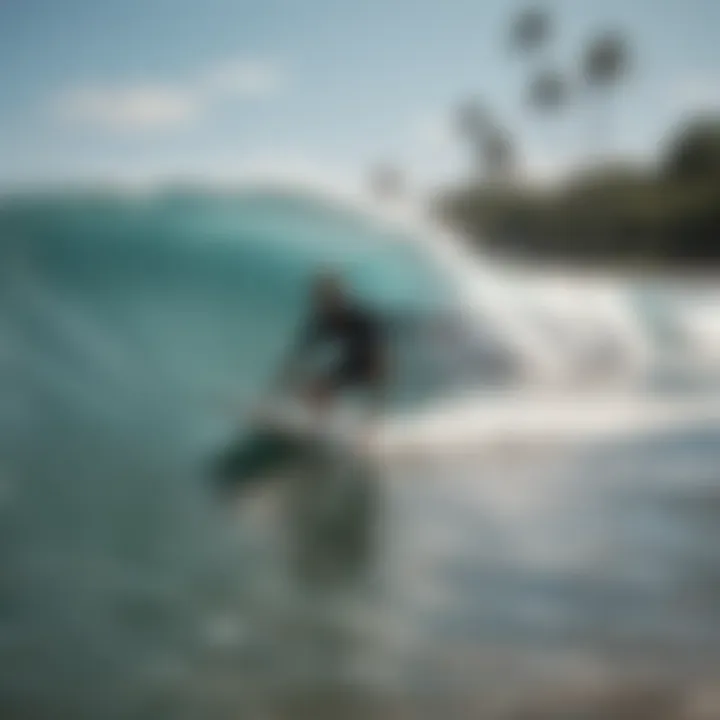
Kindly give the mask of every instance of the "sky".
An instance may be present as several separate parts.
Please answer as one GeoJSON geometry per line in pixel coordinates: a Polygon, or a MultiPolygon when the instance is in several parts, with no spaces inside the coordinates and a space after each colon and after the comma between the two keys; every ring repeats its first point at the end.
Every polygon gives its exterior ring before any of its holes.
{"type": "Polygon", "coordinates": [[[604,110],[604,131],[598,136],[597,112],[581,92],[567,111],[554,118],[531,117],[522,98],[533,63],[510,52],[506,36],[511,18],[527,3],[505,0],[0,0],[0,186],[175,179],[230,180],[260,175],[350,183],[362,182],[371,166],[384,161],[401,166],[411,182],[424,187],[464,177],[470,170],[469,154],[452,132],[452,111],[467,98],[479,98],[519,140],[527,170],[541,178],[562,172],[592,151],[650,159],[669,132],[689,113],[720,107],[720,0],[549,0],[545,3],[555,18],[555,38],[542,62],[574,75],[582,44],[597,31],[618,28],[634,43],[632,72],[604,110]]]}

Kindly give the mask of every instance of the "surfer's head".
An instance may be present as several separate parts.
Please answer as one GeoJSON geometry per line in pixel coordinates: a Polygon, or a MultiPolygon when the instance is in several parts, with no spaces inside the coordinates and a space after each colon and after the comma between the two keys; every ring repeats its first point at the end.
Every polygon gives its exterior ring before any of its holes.
{"type": "Polygon", "coordinates": [[[346,290],[345,285],[340,275],[332,272],[325,271],[318,274],[313,281],[312,290],[312,296],[314,305],[321,311],[332,311],[343,306],[346,302],[346,290]]]}

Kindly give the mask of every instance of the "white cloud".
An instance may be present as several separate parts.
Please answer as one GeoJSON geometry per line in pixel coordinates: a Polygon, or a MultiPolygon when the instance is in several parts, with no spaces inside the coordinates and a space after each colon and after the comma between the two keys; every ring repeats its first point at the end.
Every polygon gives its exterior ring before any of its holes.
{"type": "Polygon", "coordinates": [[[210,67],[204,74],[201,80],[201,84],[208,92],[220,95],[235,95],[247,97],[261,97],[275,94],[282,87],[284,78],[278,67],[269,61],[240,59],[224,61],[210,67]]]}
{"type": "Polygon", "coordinates": [[[217,63],[176,84],[149,82],[140,84],[112,85],[97,84],[85,86],[70,87],[60,93],[55,102],[56,115],[66,122],[79,123],[108,131],[129,133],[171,129],[190,125],[229,97],[241,97],[249,100],[276,94],[283,84],[283,78],[278,68],[268,61],[235,59],[217,63]]]}
{"type": "Polygon", "coordinates": [[[113,131],[142,131],[186,125],[196,119],[202,109],[197,97],[181,87],[157,85],[99,86],[74,87],[61,94],[57,104],[60,117],[68,121],[79,122],[113,131]]]}

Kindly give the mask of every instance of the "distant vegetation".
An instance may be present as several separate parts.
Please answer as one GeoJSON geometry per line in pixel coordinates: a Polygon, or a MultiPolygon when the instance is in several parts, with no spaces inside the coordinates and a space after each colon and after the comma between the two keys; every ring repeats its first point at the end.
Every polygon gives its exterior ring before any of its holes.
{"type": "Polygon", "coordinates": [[[557,186],[540,188],[516,183],[477,181],[446,191],[439,202],[439,211],[448,223],[493,249],[534,257],[579,261],[628,261],[644,265],[667,265],[720,263],[720,117],[694,121],[678,133],[663,150],[657,168],[644,169],[626,165],[599,165],[573,175],[557,186]]]}
{"type": "MultiPolygon", "coordinates": [[[[645,265],[720,262],[720,116],[691,120],[661,147],[654,167],[639,167],[612,161],[618,90],[633,77],[635,50],[629,35],[615,28],[601,28],[579,47],[575,61],[564,67],[557,60],[559,21],[539,2],[526,8],[508,22],[503,43],[511,60],[520,64],[526,79],[519,96],[532,128],[550,132],[561,117],[581,124],[587,138],[586,146],[575,159],[576,171],[550,187],[529,184],[524,173],[522,139],[502,122],[482,98],[469,98],[460,103],[454,114],[458,139],[467,149],[471,176],[440,192],[437,209],[445,221],[491,248],[533,257],[578,261],[635,262],[645,265]]],[[[396,194],[402,187],[399,171],[386,169],[375,176],[373,186],[384,195],[396,194]]]]}

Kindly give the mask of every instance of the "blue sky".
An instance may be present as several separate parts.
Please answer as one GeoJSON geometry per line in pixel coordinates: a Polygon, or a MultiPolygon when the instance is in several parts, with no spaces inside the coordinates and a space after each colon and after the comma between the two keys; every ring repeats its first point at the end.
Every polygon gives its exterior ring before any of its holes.
{"type": "MultiPolygon", "coordinates": [[[[417,183],[428,184],[459,176],[467,170],[467,156],[450,135],[449,111],[468,95],[484,99],[522,139],[528,166],[539,175],[560,171],[591,147],[587,105],[579,105],[553,122],[531,123],[521,101],[528,66],[508,52],[504,37],[509,20],[524,3],[503,0],[0,0],[0,182],[3,186],[31,183],[174,177],[231,178],[257,174],[314,175],[356,181],[376,160],[389,159],[402,165],[417,183]]],[[[571,68],[583,41],[596,29],[622,27],[636,45],[635,71],[615,98],[606,151],[649,157],[670,127],[692,110],[720,107],[720,0],[549,0],[546,4],[556,15],[558,38],[552,50],[555,65],[571,68]]]]}

